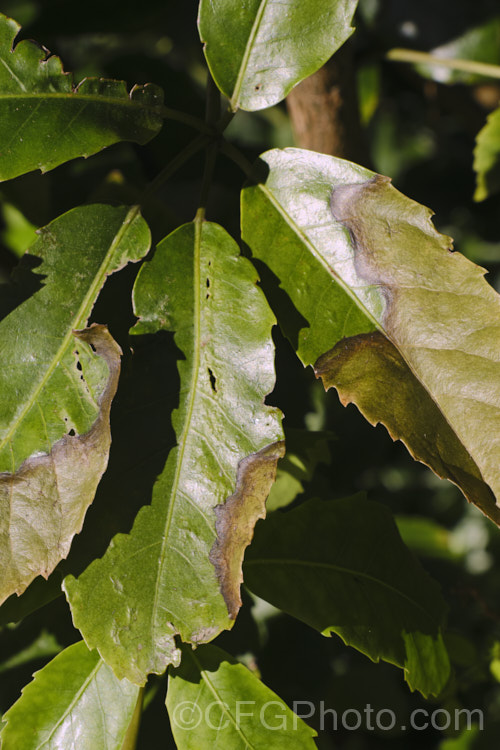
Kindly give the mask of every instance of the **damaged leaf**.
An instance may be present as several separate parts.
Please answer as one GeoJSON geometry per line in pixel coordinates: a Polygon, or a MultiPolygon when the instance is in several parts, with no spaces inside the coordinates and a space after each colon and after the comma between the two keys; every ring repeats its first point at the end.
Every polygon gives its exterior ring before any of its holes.
{"type": "Polygon", "coordinates": [[[244,566],[245,582],[255,594],[310,625],[326,636],[336,632],[346,644],[354,647],[375,661],[382,659],[403,668],[410,687],[426,696],[440,693],[450,674],[449,658],[442,639],[446,607],[438,586],[426,573],[403,543],[387,507],[358,496],[333,501],[311,500],[286,513],[273,514],[256,528],[254,540],[247,553],[244,566]]]}
{"type": "Polygon", "coordinates": [[[313,738],[317,733],[292,711],[281,698],[257,678],[249,669],[222,650],[213,646],[202,646],[195,650],[184,648],[181,666],[170,672],[166,703],[177,748],[181,750],[208,750],[212,748],[230,748],[234,750],[254,750],[271,747],[275,750],[315,750],[316,746],[313,738]]]}
{"type": "Polygon", "coordinates": [[[175,330],[175,341],[183,355],[178,364],[181,382],[180,403],[172,418],[178,441],[154,487],[152,504],[140,510],[130,534],[116,536],[102,559],[94,561],[78,579],[67,577],[64,586],[76,624],[90,647],[96,647],[118,676],[142,684],[150,672],[162,673],[170,663],[178,664],[180,654],[173,637],[179,633],[185,642],[202,643],[213,639],[222,629],[231,627],[239,605],[240,562],[274,477],[275,465],[282,452],[279,411],[264,405],[264,397],[272,390],[275,376],[271,327],[275,321],[257,284],[257,276],[249,261],[239,256],[238,246],[220,226],[198,220],[177,229],[159,244],[153,260],[143,266],[135,284],[134,303],[139,322],[132,332],[140,334],[175,330]]]}
{"type": "Polygon", "coordinates": [[[35,279],[40,288],[0,322],[0,527],[1,602],[12,593],[21,593],[38,574],[47,576],[59,561],[67,555],[73,536],[80,531],[85,513],[94,496],[99,479],[106,467],[110,442],[109,411],[118,382],[120,350],[104,326],[93,326],[84,330],[97,296],[108,275],[123,267],[129,261],[137,261],[148,251],[150,240],[149,230],[137,209],[87,206],[69,212],[42,229],[39,238],[19,266],[17,276],[20,288],[28,284],[29,267],[37,266],[29,284],[35,279]]]}
{"type": "Polygon", "coordinates": [[[336,0],[326,3],[322,0],[257,0],[236,4],[231,0],[200,0],[199,27],[201,40],[205,43],[205,56],[214,80],[230,101],[233,110],[241,109],[253,111],[272,106],[282,100],[294,86],[320,68],[349,37],[354,30],[351,24],[358,0],[336,0]]]}
{"type": "Polygon", "coordinates": [[[0,13],[0,103],[2,114],[0,121],[0,180],[7,180],[35,169],[45,172],[68,160],[82,156],[87,157],[114,143],[124,140],[144,144],[158,133],[162,125],[162,92],[156,85],[136,86],[129,93],[123,81],[89,78],[74,86],[72,74],[64,73],[60,59],[30,40],[23,40],[14,46],[14,41],[21,27],[13,20],[0,13]]]}
{"type": "Polygon", "coordinates": [[[402,440],[415,458],[428,464],[439,476],[449,478],[487,515],[500,525],[500,510],[494,499],[500,496],[500,297],[484,279],[484,271],[451,249],[451,240],[435,231],[430,219],[431,211],[400,194],[389,181],[347,161],[296,149],[265,153],[260,164],[260,182],[243,189],[243,235],[255,255],[268,264],[309,326],[299,330],[297,350],[304,364],[314,364],[326,387],[336,386],[343,403],[355,402],[371,423],[384,423],[394,439],[402,440]]]}
{"type": "Polygon", "coordinates": [[[89,651],[81,641],[68,647],[34,675],[34,679],[23,689],[21,697],[2,717],[6,723],[1,734],[2,750],[50,750],[58,748],[77,748],[81,750],[121,750],[139,698],[139,688],[125,680],[119,681],[95,651],[89,651]]]}

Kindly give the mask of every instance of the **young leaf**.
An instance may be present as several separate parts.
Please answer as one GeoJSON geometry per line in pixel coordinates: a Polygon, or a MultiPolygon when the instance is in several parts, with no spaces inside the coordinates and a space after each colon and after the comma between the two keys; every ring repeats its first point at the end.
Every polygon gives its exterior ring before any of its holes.
{"type": "Polygon", "coordinates": [[[200,0],[199,27],[201,40],[205,43],[205,55],[214,80],[230,101],[233,110],[242,109],[252,111],[272,106],[282,100],[294,86],[320,68],[349,37],[354,30],[351,23],[358,0],[332,0],[327,3],[321,0],[257,0],[236,4],[231,0],[200,0]]]}
{"type": "Polygon", "coordinates": [[[150,245],[149,229],[137,209],[88,206],[72,210],[40,230],[40,237],[20,263],[18,278],[28,280],[28,268],[38,263],[36,279],[42,287],[0,322],[0,392],[2,396],[0,412],[0,602],[14,592],[19,593],[39,574],[47,576],[68,552],[73,536],[80,531],[87,508],[93,499],[98,482],[106,467],[110,443],[109,410],[118,383],[120,351],[104,325],[84,329],[98,294],[108,275],[145,255],[150,245]]]}
{"type": "Polygon", "coordinates": [[[180,667],[170,672],[166,703],[170,718],[173,735],[179,750],[210,750],[216,747],[238,750],[255,750],[266,747],[276,750],[315,750],[316,744],[312,739],[317,733],[305,724],[281,699],[245,667],[219,648],[212,646],[202,646],[195,650],[184,648],[180,667]]]}
{"type": "Polygon", "coordinates": [[[500,297],[484,279],[485,271],[450,249],[451,239],[437,233],[430,221],[430,211],[400,194],[384,178],[343,160],[297,149],[271,150],[262,157],[262,183],[244,188],[242,202],[243,236],[255,255],[269,265],[310,327],[300,330],[297,349],[304,364],[315,363],[315,369],[327,388],[336,387],[344,404],[354,402],[372,424],[383,422],[393,438],[402,440],[415,458],[428,464],[438,475],[452,480],[482,511],[499,524],[500,512],[494,496],[500,497],[500,297]]]}
{"type": "Polygon", "coordinates": [[[475,201],[482,201],[500,189],[500,108],[494,111],[489,115],[486,123],[477,135],[474,153],[474,169],[476,173],[476,190],[474,196],[475,201]]]}
{"type": "Polygon", "coordinates": [[[68,576],[64,584],[76,624],[91,647],[96,647],[118,675],[142,684],[150,672],[161,673],[171,663],[178,663],[179,655],[173,636],[179,632],[185,642],[201,643],[213,639],[223,628],[230,628],[240,605],[239,590],[243,552],[250,540],[256,520],[264,515],[264,505],[282,449],[279,411],[263,404],[274,383],[273,347],[270,331],[274,319],[256,282],[257,276],[249,261],[239,256],[238,246],[220,226],[198,220],[178,229],[161,242],[152,261],[143,266],[135,284],[134,302],[139,321],[134,333],[153,333],[163,330],[176,331],[175,341],[185,358],[178,363],[181,382],[180,403],[172,418],[178,441],[154,487],[152,505],[141,509],[130,534],[116,536],[103,558],[92,563],[77,580],[68,576]]]}
{"type": "Polygon", "coordinates": [[[50,750],[58,748],[77,748],[81,750],[122,750],[123,743],[139,697],[139,688],[126,680],[119,681],[95,651],[89,651],[81,640],[67,648],[52,660],[46,667],[35,673],[33,681],[23,689],[22,695],[3,717],[6,722],[1,734],[1,750],[50,750]]]}
{"type": "Polygon", "coordinates": [[[410,687],[426,695],[439,693],[448,679],[450,668],[441,633],[446,607],[438,587],[404,545],[388,509],[383,505],[356,496],[334,501],[311,500],[286,513],[274,514],[256,528],[254,541],[248,550],[244,565],[245,582],[255,594],[310,625],[325,635],[335,632],[349,645],[353,646],[375,661],[382,659],[403,668],[410,687]]]}
{"type": "Polygon", "coordinates": [[[15,21],[0,13],[0,103],[2,111],[0,122],[0,180],[7,180],[35,169],[45,172],[68,160],[81,156],[88,156],[118,141],[127,140],[144,144],[158,133],[162,125],[162,92],[158,87],[150,85],[134,87],[129,94],[123,81],[99,79],[85,79],[76,87],[70,74],[64,73],[60,59],[54,56],[48,56],[48,52],[31,41],[23,40],[14,47],[14,40],[21,28],[15,21]]]}

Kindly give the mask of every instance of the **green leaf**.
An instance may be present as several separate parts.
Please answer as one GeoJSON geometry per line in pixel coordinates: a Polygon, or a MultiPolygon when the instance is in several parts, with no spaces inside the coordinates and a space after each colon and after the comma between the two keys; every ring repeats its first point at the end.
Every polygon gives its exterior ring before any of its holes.
{"type": "Polygon", "coordinates": [[[60,652],[62,649],[54,635],[43,629],[34,641],[21,650],[5,659],[0,665],[0,673],[20,666],[34,660],[54,655],[60,652]]]}
{"type": "Polygon", "coordinates": [[[0,209],[5,227],[0,234],[1,240],[16,256],[21,257],[28,247],[36,241],[36,233],[35,226],[29,222],[15,206],[9,203],[3,203],[0,209]]]}
{"type": "Polygon", "coordinates": [[[169,663],[178,663],[179,655],[173,636],[179,632],[185,642],[201,643],[213,639],[222,629],[231,627],[240,605],[239,591],[243,553],[252,536],[256,519],[264,515],[264,504],[275,474],[276,463],[283,451],[279,412],[263,403],[274,384],[273,348],[270,330],[274,320],[260,289],[256,286],[257,276],[250,262],[239,256],[239,247],[221,227],[197,220],[176,230],[161,242],[152,261],[144,265],[137,279],[134,294],[135,310],[140,319],[133,331],[138,334],[176,330],[175,340],[184,358],[178,364],[181,381],[180,403],[172,418],[178,441],[154,487],[152,505],[140,510],[131,533],[115,537],[103,558],[92,563],[78,580],[68,576],[64,584],[76,624],[90,647],[96,647],[118,676],[143,684],[149,672],[162,673],[169,663]]]}
{"type": "Polygon", "coordinates": [[[344,405],[353,401],[372,424],[383,422],[393,438],[404,441],[413,457],[429,465],[439,476],[449,478],[488,516],[500,524],[500,511],[494,496],[500,497],[500,297],[484,279],[484,271],[457,253],[450,252],[451,239],[437,233],[430,220],[430,211],[402,195],[384,178],[349,162],[299,149],[274,150],[263,155],[259,168],[260,184],[251,184],[243,190],[242,201],[243,236],[255,255],[270,267],[309,326],[298,331],[298,353],[304,364],[312,364],[327,388],[335,386],[344,405]]]}
{"type": "Polygon", "coordinates": [[[112,671],[99,657],[98,653],[89,651],[81,641],[67,648],[41,670],[35,673],[33,681],[24,688],[21,697],[2,718],[7,722],[1,734],[1,750],[55,750],[61,748],[76,748],[83,750],[121,750],[126,733],[133,716],[140,689],[126,680],[118,681],[112,671]]]}
{"type": "MultiPolygon", "coordinates": [[[[429,52],[432,56],[446,60],[468,60],[474,63],[484,63],[492,65],[500,65],[500,17],[494,17],[488,19],[485,23],[468,29],[461,35],[442,45],[432,48],[429,52]]],[[[420,63],[415,66],[419,73],[441,83],[451,84],[462,83],[467,84],[484,83],[486,77],[477,74],[473,70],[469,71],[458,70],[438,65],[420,63]]]]}
{"type": "Polygon", "coordinates": [[[205,55],[212,75],[219,88],[228,97],[233,110],[241,109],[253,111],[272,106],[282,100],[294,86],[320,68],[353,32],[351,23],[358,0],[293,0],[284,3],[277,0],[250,0],[237,4],[230,0],[201,0],[199,16],[200,37],[205,44],[205,55]]]}
{"type": "Polygon", "coordinates": [[[451,560],[456,560],[460,557],[452,548],[449,530],[432,519],[423,517],[403,516],[397,516],[395,519],[399,532],[405,544],[417,554],[422,556],[446,559],[451,560]]]}
{"type": "Polygon", "coordinates": [[[438,694],[446,683],[450,672],[448,656],[441,635],[446,607],[437,585],[427,574],[402,542],[389,510],[384,506],[359,496],[332,501],[310,500],[292,511],[274,514],[256,528],[254,541],[248,550],[244,565],[245,582],[255,594],[310,625],[325,635],[336,632],[346,644],[354,647],[375,661],[382,659],[402,668],[412,690],[417,689],[425,695],[438,694]]]}
{"type": "Polygon", "coordinates": [[[176,744],[179,750],[210,750],[216,747],[238,750],[254,750],[271,747],[275,750],[315,750],[316,745],[312,738],[317,734],[289,709],[284,701],[266,686],[248,669],[219,648],[212,646],[202,646],[195,650],[184,649],[180,668],[170,671],[166,703],[176,744]]]}
{"type": "Polygon", "coordinates": [[[15,21],[0,13],[0,104],[2,111],[0,122],[0,180],[6,180],[36,169],[44,172],[78,156],[90,156],[105,147],[122,140],[127,140],[144,144],[158,133],[162,125],[162,92],[158,87],[150,85],[134,87],[129,94],[124,82],[104,79],[84,79],[78,86],[74,85],[72,75],[64,73],[60,59],[54,56],[48,56],[48,51],[29,40],[20,41],[14,48],[14,40],[21,28],[15,21]]]}
{"type": "Polygon", "coordinates": [[[482,201],[500,189],[500,108],[492,112],[488,117],[486,123],[477,135],[474,153],[474,169],[476,173],[476,188],[474,196],[475,201],[482,201]]]}
{"type": "Polygon", "coordinates": [[[39,573],[46,577],[68,552],[73,536],[81,530],[86,510],[93,499],[98,482],[106,467],[110,443],[109,412],[118,381],[121,352],[104,325],[95,325],[84,330],[96,299],[108,275],[145,255],[150,245],[149,229],[136,208],[114,208],[107,206],[87,206],[72,210],[42,229],[30,255],[25,255],[18,269],[19,291],[40,286],[34,294],[10,313],[0,324],[0,521],[1,602],[14,592],[20,593],[39,573]],[[37,264],[37,274],[29,277],[29,268],[37,264]]]}
{"type": "Polygon", "coordinates": [[[300,494],[304,491],[303,482],[308,482],[312,479],[317,466],[322,463],[328,464],[330,460],[330,452],[328,442],[332,435],[326,432],[310,432],[306,430],[286,429],[286,436],[287,451],[285,456],[279,461],[275,481],[271,489],[266,505],[268,511],[284,507],[292,502],[300,494]]]}

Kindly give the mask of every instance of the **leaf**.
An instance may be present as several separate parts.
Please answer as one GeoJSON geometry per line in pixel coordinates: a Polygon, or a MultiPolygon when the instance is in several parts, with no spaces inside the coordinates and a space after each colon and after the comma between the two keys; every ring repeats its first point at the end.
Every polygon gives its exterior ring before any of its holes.
{"type": "Polygon", "coordinates": [[[285,456],[279,461],[275,481],[271,489],[266,505],[268,511],[284,507],[292,502],[300,494],[304,491],[303,482],[308,482],[312,479],[317,466],[322,463],[326,464],[330,462],[330,451],[328,442],[332,435],[324,431],[313,432],[288,428],[286,432],[286,439],[287,451],[285,456]]]}
{"type": "Polygon", "coordinates": [[[500,298],[484,279],[484,271],[457,253],[450,252],[450,239],[436,232],[430,221],[430,211],[402,195],[384,178],[349,162],[297,149],[268,151],[262,158],[260,169],[261,183],[244,188],[242,200],[243,236],[255,255],[270,267],[309,326],[299,331],[297,351],[304,364],[315,364],[316,375],[322,377],[326,388],[335,386],[344,405],[353,401],[372,424],[383,422],[393,438],[404,441],[413,457],[429,465],[437,475],[451,479],[489,518],[500,524],[500,511],[493,495],[500,496],[500,298]]]}
{"type": "Polygon", "coordinates": [[[162,125],[162,92],[157,86],[136,86],[128,93],[124,82],[93,78],[84,79],[78,86],[74,85],[72,75],[64,73],[60,59],[49,55],[48,51],[29,40],[23,40],[14,47],[14,40],[21,28],[15,21],[0,13],[0,104],[2,111],[0,122],[0,180],[7,180],[35,169],[45,172],[68,160],[82,156],[87,157],[116,142],[126,140],[144,144],[158,133],[162,125]]]}
{"type": "MultiPolygon", "coordinates": [[[[490,18],[483,24],[469,28],[464,33],[448,42],[428,50],[432,56],[446,60],[469,60],[475,63],[484,63],[494,65],[500,65],[500,16],[490,18]]],[[[485,77],[473,72],[467,72],[433,64],[421,64],[415,65],[420,74],[441,83],[452,84],[460,83],[469,84],[484,83],[485,77]]]]}
{"type": "Polygon", "coordinates": [[[477,135],[474,153],[474,162],[473,166],[476,173],[476,188],[474,196],[475,201],[482,201],[500,189],[500,108],[492,112],[488,117],[486,123],[477,135]]]}
{"type": "Polygon", "coordinates": [[[438,694],[445,685],[450,671],[448,657],[441,635],[446,607],[437,585],[427,574],[402,542],[391,515],[386,507],[358,496],[333,501],[311,500],[288,512],[274,514],[257,526],[253,543],[247,552],[244,567],[245,583],[255,594],[313,627],[326,636],[335,631],[346,644],[354,647],[375,661],[382,659],[405,669],[405,677],[412,690],[417,689],[425,695],[438,694]]]}
{"type": "Polygon", "coordinates": [[[98,294],[108,275],[146,254],[150,241],[149,229],[137,209],[87,206],[72,210],[42,229],[30,255],[25,255],[18,270],[18,280],[28,282],[28,267],[40,262],[35,279],[42,287],[0,322],[0,392],[2,396],[0,412],[0,601],[15,592],[19,594],[39,573],[46,577],[68,552],[73,536],[81,530],[85,514],[107,464],[110,440],[109,411],[118,382],[120,350],[104,326],[97,325],[81,330],[86,325],[98,294]]]}
{"type": "Polygon", "coordinates": [[[118,681],[112,671],[99,657],[97,653],[88,650],[82,640],[68,647],[41,670],[35,673],[33,681],[24,688],[20,698],[3,717],[7,723],[1,734],[1,750],[55,750],[59,748],[77,748],[81,750],[120,750],[135,709],[140,689],[126,680],[118,681]]]}
{"type": "Polygon", "coordinates": [[[5,227],[0,234],[1,240],[12,253],[17,257],[21,257],[28,247],[36,241],[36,233],[35,228],[23,214],[13,205],[9,203],[3,203],[0,209],[5,227]]]}
{"type": "Polygon", "coordinates": [[[66,577],[64,585],[76,624],[90,647],[96,647],[118,676],[143,684],[149,672],[162,673],[170,663],[178,663],[180,653],[173,638],[178,632],[184,641],[198,643],[209,641],[223,629],[231,627],[239,605],[242,554],[251,537],[256,519],[264,514],[264,505],[282,449],[279,412],[263,403],[274,382],[273,346],[270,331],[274,319],[257,284],[257,275],[248,260],[240,257],[237,245],[220,226],[196,220],[177,229],[161,242],[152,261],[143,266],[135,284],[134,303],[139,322],[133,331],[138,334],[176,330],[175,340],[184,357],[178,364],[181,382],[179,407],[172,416],[178,444],[171,452],[154,488],[152,505],[141,509],[130,534],[116,536],[102,559],[94,561],[78,579],[66,577]]]}
{"type": "Polygon", "coordinates": [[[328,4],[321,0],[251,0],[237,5],[230,0],[200,0],[199,27],[201,40],[205,43],[205,55],[212,75],[219,88],[227,96],[234,111],[240,108],[253,111],[272,106],[282,100],[294,86],[320,68],[354,31],[351,23],[358,0],[332,0],[328,4]]]}
{"type": "Polygon", "coordinates": [[[453,550],[450,531],[445,527],[441,525],[434,520],[429,518],[410,516],[397,516],[395,519],[399,532],[405,544],[413,551],[420,556],[453,560],[460,559],[460,555],[453,550]]]}
{"type": "Polygon", "coordinates": [[[238,750],[255,750],[270,746],[275,750],[315,750],[316,745],[312,738],[317,734],[291,711],[282,699],[261,682],[252,672],[219,648],[212,646],[202,646],[194,650],[184,648],[181,666],[170,672],[166,703],[176,744],[179,750],[210,750],[216,747],[238,750]]]}

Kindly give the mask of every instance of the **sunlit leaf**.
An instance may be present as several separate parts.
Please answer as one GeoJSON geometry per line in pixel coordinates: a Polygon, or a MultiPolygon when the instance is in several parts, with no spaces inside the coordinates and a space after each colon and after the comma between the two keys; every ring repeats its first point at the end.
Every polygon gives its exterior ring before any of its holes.
{"type": "Polygon", "coordinates": [[[1,734],[1,750],[54,750],[74,748],[81,750],[122,750],[123,743],[139,697],[139,688],[126,680],[117,680],[112,671],[100,658],[97,652],[88,650],[84,643],[81,641],[67,648],[57,656],[45,667],[34,675],[33,681],[26,686],[20,698],[2,718],[7,722],[1,734]]]}
{"type": "Polygon", "coordinates": [[[201,643],[213,639],[222,629],[231,627],[240,605],[239,591],[243,553],[252,536],[256,519],[264,515],[264,503],[274,478],[277,461],[283,451],[279,413],[263,403],[274,382],[273,346],[270,331],[274,319],[257,284],[257,275],[248,260],[239,256],[238,246],[222,228],[214,224],[198,221],[181,227],[159,244],[154,258],[141,269],[134,291],[135,310],[140,319],[133,332],[142,334],[168,330],[176,332],[175,340],[184,357],[178,362],[181,381],[180,403],[172,418],[178,441],[154,487],[152,505],[140,511],[130,535],[117,535],[103,558],[92,563],[78,579],[68,577],[64,583],[76,624],[91,647],[96,647],[118,675],[143,684],[149,672],[162,673],[169,663],[178,663],[179,653],[173,637],[179,632],[185,642],[201,643]]]}
{"type": "Polygon", "coordinates": [[[295,85],[320,68],[353,32],[351,22],[358,0],[252,0],[242,3],[235,3],[231,0],[201,0],[199,19],[200,36],[205,45],[205,54],[213,77],[220,89],[230,100],[233,110],[240,108],[253,111],[272,106],[284,98],[295,85]]]}
{"type": "Polygon", "coordinates": [[[222,650],[213,646],[202,646],[196,650],[184,649],[180,667],[170,672],[166,703],[170,718],[173,735],[179,750],[211,750],[216,747],[238,750],[256,750],[267,747],[276,750],[313,750],[317,747],[313,739],[317,733],[294,714],[282,699],[267,687],[248,669],[222,650]]]}
{"type": "Polygon", "coordinates": [[[86,79],[76,86],[71,75],[64,72],[60,60],[30,40],[24,40],[13,46],[20,27],[15,21],[0,13],[0,103],[2,115],[0,119],[0,180],[7,180],[35,169],[46,171],[70,159],[93,154],[105,147],[122,140],[145,143],[158,133],[162,124],[162,92],[158,87],[150,85],[134,87],[129,93],[123,81],[100,79],[86,79]]]}
{"type": "Polygon", "coordinates": [[[110,440],[109,413],[119,376],[120,350],[103,324],[85,328],[97,296],[107,277],[130,261],[137,261],[149,251],[150,231],[137,209],[87,206],[69,212],[42,229],[39,238],[19,265],[16,288],[21,297],[28,290],[37,290],[0,322],[0,560],[1,572],[0,601],[15,592],[20,593],[39,574],[47,576],[68,552],[73,536],[81,530],[85,514],[107,463],[110,440]]]}
{"type": "Polygon", "coordinates": [[[243,236],[255,255],[270,267],[309,326],[297,331],[297,350],[304,364],[314,364],[317,376],[322,378],[326,388],[335,386],[343,403],[354,402],[371,423],[384,423],[393,439],[402,440],[415,458],[428,464],[439,476],[450,479],[495,522],[500,524],[500,510],[494,499],[500,495],[500,297],[484,279],[484,270],[451,250],[451,239],[437,233],[430,220],[431,212],[395,190],[387,179],[349,162],[297,149],[266,152],[259,165],[258,184],[250,184],[243,192],[243,236]]]}
{"type": "Polygon", "coordinates": [[[476,190],[474,195],[475,201],[481,201],[500,190],[500,107],[490,114],[485,125],[480,131],[477,136],[474,152],[474,169],[476,173],[476,190]]]}
{"type": "Polygon", "coordinates": [[[404,669],[408,685],[426,695],[439,693],[448,679],[450,670],[448,657],[441,635],[446,608],[438,587],[404,545],[388,509],[382,505],[356,496],[334,501],[310,500],[290,512],[274,514],[257,526],[254,540],[247,552],[244,567],[245,582],[253,592],[275,606],[304,621],[325,635],[333,632],[375,661],[383,659],[404,669]]]}

